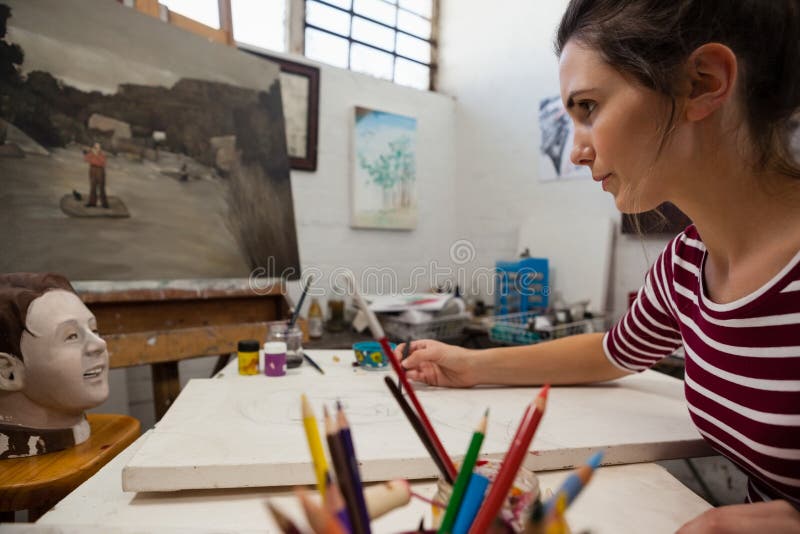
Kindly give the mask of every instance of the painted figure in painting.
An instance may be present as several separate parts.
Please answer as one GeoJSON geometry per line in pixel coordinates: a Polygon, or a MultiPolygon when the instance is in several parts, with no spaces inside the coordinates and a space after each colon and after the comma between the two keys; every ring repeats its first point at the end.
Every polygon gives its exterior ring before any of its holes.
{"type": "Polygon", "coordinates": [[[90,198],[85,207],[96,207],[98,196],[99,196],[102,207],[107,209],[109,206],[106,195],[105,185],[106,181],[106,158],[99,143],[95,142],[90,150],[84,152],[84,159],[89,165],[90,198]]]}
{"type": "Polygon", "coordinates": [[[42,454],[67,448],[83,442],[89,437],[90,429],[84,411],[103,403],[108,395],[108,354],[105,341],[98,336],[95,318],[80,299],[66,278],[56,274],[15,273],[0,275],[0,459],[42,454]]]}

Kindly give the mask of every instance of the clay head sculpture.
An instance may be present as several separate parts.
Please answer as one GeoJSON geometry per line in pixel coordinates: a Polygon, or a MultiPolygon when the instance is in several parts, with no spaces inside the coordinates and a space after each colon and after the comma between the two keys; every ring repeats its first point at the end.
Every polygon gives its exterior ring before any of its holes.
{"type": "Polygon", "coordinates": [[[16,273],[0,275],[0,458],[35,455],[62,449],[86,441],[90,428],[83,412],[104,402],[108,395],[108,355],[105,342],[98,336],[96,320],[64,277],[54,274],[16,273]]]}

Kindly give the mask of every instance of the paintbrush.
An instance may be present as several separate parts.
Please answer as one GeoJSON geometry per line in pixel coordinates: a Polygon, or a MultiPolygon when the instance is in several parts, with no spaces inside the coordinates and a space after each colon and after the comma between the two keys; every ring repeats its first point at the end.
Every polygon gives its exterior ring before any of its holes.
{"type": "Polygon", "coordinates": [[[304,287],[297,305],[288,323],[287,327],[287,331],[293,328],[299,316],[300,311],[302,307],[306,296],[310,287],[313,282],[313,277],[310,276],[307,281],[306,285],[304,287]]]}

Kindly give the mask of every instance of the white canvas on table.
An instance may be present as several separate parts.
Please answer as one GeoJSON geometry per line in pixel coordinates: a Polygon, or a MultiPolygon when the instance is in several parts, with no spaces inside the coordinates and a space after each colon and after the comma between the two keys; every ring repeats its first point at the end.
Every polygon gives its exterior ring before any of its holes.
{"type": "Polygon", "coordinates": [[[416,169],[416,143],[417,119],[391,113],[356,107],[355,112],[351,213],[351,226],[358,228],[395,229],[415,229],[417,222],[416,169]]]}
{"type": "MultiPolygon", "coordinates": [[[[232,487],[288,486],[315,482],[300,412],[300,395],[305,392],[318,419],[322,417],[322,404],[331,409],[338,398],[343,403],[350,423],[363,481],[377,481],[398,478],[420,479],[438,476],[436,468],[383,381],[390,371],[366,371],[352,368],[348,351],[311,351],[312,356],[325,370],[325,375],[301,367],[278,379],[259,376],[224,379],[192,380],[123,471],[123,486],[126,491],[162,491],[232,487]]],[[[589,386],[551,389],[547,411],[524,464],[535,471],[568,468],[582,463],[594,450],[605,449],[606,464],[641,462],[671,458],[707,455],[709,450],[688,417],[681,381],[650,371],[614,382],[589,386]]],[[[527,404],[535,397],[538,387],[450,389],[417,386],[417,394],[447,451],[456,461],[464,455],[479,417],[488,406],[491,413],[481,456],[501,459],[507,450],[527,404]]]]}

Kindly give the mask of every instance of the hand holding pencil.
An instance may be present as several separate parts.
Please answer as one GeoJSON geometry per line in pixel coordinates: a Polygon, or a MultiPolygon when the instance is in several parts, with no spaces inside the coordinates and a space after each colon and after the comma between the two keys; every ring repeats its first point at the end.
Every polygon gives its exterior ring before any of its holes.
{"type": "MultiPolygon", "coordinates": [[[[408,358],[403,360],[402,365],[409,379],[435,386],[448,387],[470,387],[477,384],[478,380],[473,376],[470,363],[473,355],[471,350],[428,339],[412,341],[408,358]]],[[[406,344],[401,344],[395,349],[395,354],[400,360],[406,344]]]]}

